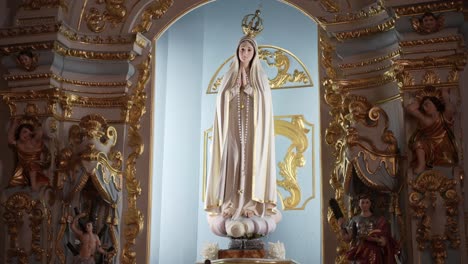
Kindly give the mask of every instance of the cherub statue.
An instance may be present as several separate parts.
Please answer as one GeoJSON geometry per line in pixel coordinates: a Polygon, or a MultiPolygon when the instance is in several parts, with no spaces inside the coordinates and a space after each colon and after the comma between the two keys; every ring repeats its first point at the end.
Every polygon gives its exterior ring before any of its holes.
{"type": "Polygon", "coordinates": [[[38,56],[37,54],[33,54],[31,50],[22,50],[24,51],[20,51],[16,57],[16,61],[18,66],[19,66],[27,71],[32,71],[36,69],[37,68],[38,60],[38,56]]]}
{"type": "Polygon", "coordinates": [[[49,178],[42,172],[49,165],[47,159],[43,155],[45,147],[43,143],[43,133],[41,125],[34,119],[25,118],[20,120],[16,118],[11,121],[11,123],[8,134],[8,143],[15,148],[17,155],[17,165],[14,173],[9,182],[8,187],[23,186],[31,186],[33,191],[38,191],[41,186],[49,185],[49,178]]]}
{"type": "Polygon", "coordinates": [[[458,153],[456,144],[452,129],[453,129],[453,118],[455,110],[453,106],[449,101],[448,89],[437,90],[434,86],[426,86],[422,91],[418,92],[414,100],[406,107],[406,111],[418,120],[418,128],[413,134],[410,139],[409,146],[414,154],[414,159],[412,163],[413,172],[417,174],[434,166],[455,166],[458,162],[458,153]]]}
{"type": "Polygon", "coordinates": [[[444,17],[441,15],[437,16],[431,12],[426,12],[419,18],[413,17],[411,20],[413,28],[416,32],[423,34],[429,34],[440,31],[443,28],[444,24],[444,17]]]}

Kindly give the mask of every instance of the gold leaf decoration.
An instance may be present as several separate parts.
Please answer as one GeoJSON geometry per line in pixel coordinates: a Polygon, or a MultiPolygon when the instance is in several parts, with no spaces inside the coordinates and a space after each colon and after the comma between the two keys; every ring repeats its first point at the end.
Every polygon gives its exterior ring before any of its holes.
{"type": "Polygon", "coordinates": [[[132,32],[135,33],[140,32],[138,33],[143,33],[148,32],[152,24],[152,20],[161,18],[168,10],[173,4],[174,0],[156,0],[158,1],[153,1],[153,2],[149,7],[144,10],[142,15],[141,16],[141,20],[139,24],[133,28],[132,32]]]}
{"type": "Polygon", "coordinates": [[[151,71],[151,55],[149,54],[147,58],[138,66],[138,71],[139,75],[138,80],[130,99],[128,102],[128,110],[127,115],[129,127],[128,138],[128,145],[132,150],[125,163],[125,175],[127,195],[127,211],[124,217],[124,229],[125,241],[122,253],[122,263],[127,264],[136,264],[136,253],[134,247],[136,243],[136,239],[143,229],[144,217],[140,210],[137,207],[137,200],[141,193],[141,185],[137,177],[136,161],[142,154],[144,150],[144,146],[143,141],[139,133],[141,117],[146,113],[146,94],[144,90],[147,83],[150,79],[151,71]]]}

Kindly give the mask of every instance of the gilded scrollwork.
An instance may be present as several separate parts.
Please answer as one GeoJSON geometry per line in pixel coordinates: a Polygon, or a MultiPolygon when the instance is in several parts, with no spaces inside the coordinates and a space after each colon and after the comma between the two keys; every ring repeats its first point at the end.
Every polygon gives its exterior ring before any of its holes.
{"type": "Polygon", "coordinates": [[[140,23],[133,28],[132,32],[135,33],[137,32],[142,33],[148,32],[152,24],[152,20],[161,18],[168,10],[173,4],[175,0],[157,0],[159,1],[155,1],[148,6],[143,12],[141,16],[141,20],[140,23]]]}
{"type": "Polygon", "coordinates": [[[401,51],[400,49],[397,49],[383,56],[359,62],[353,63],[340,64],[339,67],[343,69],[361,67],[366,66],[384,61],[398,57],[400,55],[401,51]]]}
{"type": "Polygon", "coordinates": [[[394,62],[403,66],[405,70],[414,69],[419,69],[436,68],[450,66],[448,67],[454,68],[461,71],[466,63],[466,55],[462,53],[457,54],[439,57],[431,57],[427,56],[423,58],[417,59],[398,59],[394,62]]]}
{"type": "Polygon", "coordinates": [[[334,67],[333,66],[332,58],[335,51],[335,48],[331,44],[328,37],[326,35],[323,30],[320,30],[319,39],[321,54],[320,58],[321,58],[322,65],[325,69],[327,74],[330,78],[336,78],[337,74],[334,67]]]}
{"type": "Polygon", "coordinates": [[[280,169],[279,173],[283,178],[283,180],[278,180],[277,183],[278,187],[281,187],[291,194],[287,197],[283,197],[283,205],[285,210],[298,209],[297,207],[302,198],[302,192],[301,187],[299,184],[297,174],[298,167],[303,167],[306,162],[304,155],[305,152],[309,147],[307,134],[310,130],[304,127],[306,122],[302,116],[291,116],[291,122],[280,119],[275,119],[275,134],[281,135],[292,141],[286,152],[284,159],[278,164],[280,169]]]}
{"type": "Polygon", "coordinates": [[[106,10],[101,13],[97,8],[93,7],[88,10],[88,13],[85,14],[86,22],[87,25],[90,30],[96,33],[100,33],[104,30],[106,26],[106,22],[110,22],[114,26],[123,22],[127,14],[127,10],[124,4],[126,2],[123,0],[97,0],[96,3],[101,4],[105,2],[106,6],[105,8],[106,10]]]}
{"type": "Polygon", "coordinates": [[[84,50],[72,49],[68,48],[64,46],[58,42],[54,42],[54,51],[63,56],[68,56],[82,58],[86,59],[107,60],[132,60],[135,58],[135,54],[132,52],[100,52],[84,50]]]}
{"type": "Polygon", "coordinates": [[[320,0],[320,3],[324,9],[328,12],[335,13],[340,11],[340,6],[335,1],[329,0],[320,0]]]}
{"type": "Polygon", "coordinates": [[[369,6],[363,9],[358,12],[342,13],[338,13],[334,15],[333,19],[329,20],[323,17],[318,17],[318,20],[322,23],[326,25],[336,24],[341,23],[346,23],[353,22],[359,20],[367,19],[374,16],[381,14],[385,12],[385,8],[380,1],[376,3],[378,4],[369,6]]]}
{"type": "Polygon", "coordinates": [[[33,10],[43,8],[55,8],[64,5],[63,0],[23,0],[23,2],[21,5],[21,7],[27,10],[33,10]]]}
{"type": "Polygon", "coordinates": [[[427,3],[415,4],[398,7],[394,8],[395,13],[399,16],[410,16],[420,14],[422,14],[428,10],[430,10],[433,12],[459,11],[463,10],[463,0],[457,0],[455,1],[443,1],[427,3]]]}
{"type": "Polygon", "coordinates": [[[428,245],[430,245],[432,257],[436,263],[444,263],[447,256],[447,249],[444,241],[448,241],[451,248],[459,248],[461,242],[460,237],[457,219],[458,219],[458,207],[460,199],[456,189],[456,181],[448,178],[440,172],[436,170],[428,170],[418,175],[417,179],[407,182],[412,189],[409,195],[409,204],[413,211],[413,217],[419,220],[417,227],[416,238],[419,250],[425,250],[428,245]],[[443,234],[433,234],[432,230],[432,217],[429,212],[435,208],[438,197],[443,199],[445,207],[445,230],[443,234]]]}
{"type": "Polygon", "coordinates": [[[422,80],[422,84],[427,85],[439,84],[441,82],[440,78],[436,72],[431,70],[427,70],[424,75],[422,80]]]}
{"type": "MultiPolygon", "coordinates": [[[[111,258],[117,253],[110,248],[119,249],[119,228],[114,227],[121,225],[120,216],[120,210],[118,205],[121,201],[121,196],[123,180],[122,170],[113,153],[118,151],[114,150],[117,140],[117,130],[108,124],[104,117],[94,114],[82,117],[78,125],[73,125],[69,128],[68,143],[65,148],[61,149],[56,159],[55,187],[61,195],[64,204],[59,220],[61,227],[55,242],[57,248],[55,250],[62,263],[68,263],[73,257],[68,249],[62,246],[71,243],[67,240],[72,236],[65,220],[72,214],[72,207],[75,212],[80,211],[87,215],[99,232],[99,237],[105,249],[109,251],[111,258]]],[[[73,247],[73,245],[67,245],[68,248],[73,247]]]]}
{"type": "MultiPolygon", "coordinates": [[[[391,223],[396,226],[401,225],[403,222],[398,204],[398,194],[400,186],[397,175],[398,169],[398,151],[396,138],[388,128],[388,117],[382,109],[369,103],[365,97],[352,94],[340,94],[339,89],[333,88],[333,82],[329,81],[323,84],[326,86],[325,95],[326,102],[332,107],[333,119],[326,131],[326,143],[335,147],[333,154],[336,158],[333,171],[331,176],[330,183],[335,191],[335,198],[346,216],[349,212],[354,213],[352,204],[348,204],[345,198],[345,194],[352,197],[364,192],[373,192],[377,201],[387,206],[380,211],[395,215],[396,222],[391,223]]],[[[337,250],[344,253],[337,257],[336,261],[343,261],[345,252],[344,245],[340,244],[337,250]]],[[[339,230],[336,235],[341,239],[339,230]]],[[[332,217],[328,221],[332,225],[332,217]]]]}
{"type": "Polygon", "coordinates": [[[141,156],[144,150],[144,146],[143,141],[139,132],[141,117],[146,113],[146,98],[145,87],[150,79],[151,71],[151,55],[148,55],[138,67],[138,81],[128,102],[128,108],[126,116],[129,124],[128,143],[132,150],[128,156],[125,163],[125,174],[127,197],[127,211],[124,216],[124,226],[123,231],[125,236],[125,240],[122,251],[121,262],[125,264],[136,264],[136,259],[135,246],[137,237],[143,229],[144,217],[142,213],[137,207],[137,200],[142,191],[140,182],[137,178],[136,160],[141,156]]]}
{"type": "Polygon", "coordinates": [[[3,218],[7,226],[7,236],[9,239],[9,245],[7,245],[7,263],[17,262],[23,264],[29,263],[31,257],[40,262],[46,261],[50,258],[47,256],[47,251],[44,246],[44,242],[47,238],[41,234],[47,234],[46,229],[50,228],[50,221],[48,224],[48,216],[50,212],[47,208],[43,206],[43,202],[34,198],[28,193],[19,191],[11,193],[4,202],[3,218]],[[29,230],[30,242],[30,249],[21,239],[25,239],[24,235],[26,234],[24,230],[29,230]]]}
{"type": "Polygon", "coordinates": [[[5,38],[22,36],[48,33],[52,33],[57,32],[59,28],[59,24],[55,23],[53,24],[45,24],[28,26],[20,27],[8,28],[4,28],[0,29],[0,37],[5,38]]]}
{"type": "Polygon", "coordinates": [[[388,31],[394,28],[395,26],[395,21],[394,19],[390,19],[382,23],[371,27],[358,30],[354,31],[350,31],[342,32],[335,33],[335,37],[339,40],[341,41],[349,39],[359,38],[376,34],[388,31]]]}
{"type": "Polygon", "coordinates": [[[462,37],[458,35],[452,35],[454,36],[440,37],[426,39],[410,40],[406,41],[402,41],[399,43],[401,47],[412,47],[441,43],[446,43],[455,42],[460,44],[458,45],[462,45],[462,37]]]}

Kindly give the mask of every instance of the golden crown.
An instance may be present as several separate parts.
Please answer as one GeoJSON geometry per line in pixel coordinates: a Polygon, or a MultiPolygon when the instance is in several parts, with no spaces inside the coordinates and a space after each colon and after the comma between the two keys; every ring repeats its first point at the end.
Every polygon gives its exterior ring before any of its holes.
{"type": "Polygon", "coordinates": [[[256,10],[255,14],[249,14],[245,16],[244,17],[242,21],[242,27],[244,34],[252,38],[253,38],[260,33],[263,29],[263,21],[260,17],[260,10],[256,10]]]}

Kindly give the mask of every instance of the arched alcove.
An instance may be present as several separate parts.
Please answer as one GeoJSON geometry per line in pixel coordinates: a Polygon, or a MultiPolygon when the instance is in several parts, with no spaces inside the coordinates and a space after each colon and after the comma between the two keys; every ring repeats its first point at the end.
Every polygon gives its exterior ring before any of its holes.
{"type": "MultiPolygon", "coordinates": [[[[155,40],[155,64],[153,98],[153,137],[151,231],[150,263],[186,263],[201,259],[199,254],[205,243],[218,243],[221,248],[227,248],[228,238],[216,237],[209,229],[203,207],[204,164],[209,161],[209,136],[203,137],[213,123],[216,94],[207,94],[207,87],[216,71],[226,59],[234,53],[238,41],[242,35],[241,21],[244,16],[254,12],[260,2],[253,1],[228,1],[224,0],[207,4],[192,10],[180,18],[155,40]]],[[[296,174],[301,197],[293,209],[284,210],[285,205],[279,202],[278,207],[283,210],[283,218],[276,231],[265,238],[266,242],[283,242],[286,246],[287,257],[303,263],[321,262],[321,225],[321,198],[320,139],[320,103],[318,67],[318,26],[298,9],[277,1],[264,1],[262,9],[265,30],[256,38],[259,45],[272,45],[288,50],[304,63],[312,78],[309,86],[290,89],[274,89],[273,94],[275,118],[287,124],[300,123],[304,125],[302,132],[308,140],[304,154],[305,165],[289,171],[296,174]]],[[[276,133],[277,163],[284,163],[292,140],[277,129],[276,133]]],[[[292,195],[287,189],[279,187],[280,199],[292,195]]],[[[284,179],[278,167],[277,180],[284,179]]],[[[297,64],[291,63],[290,73],[297,68],[297,64]]]]}

